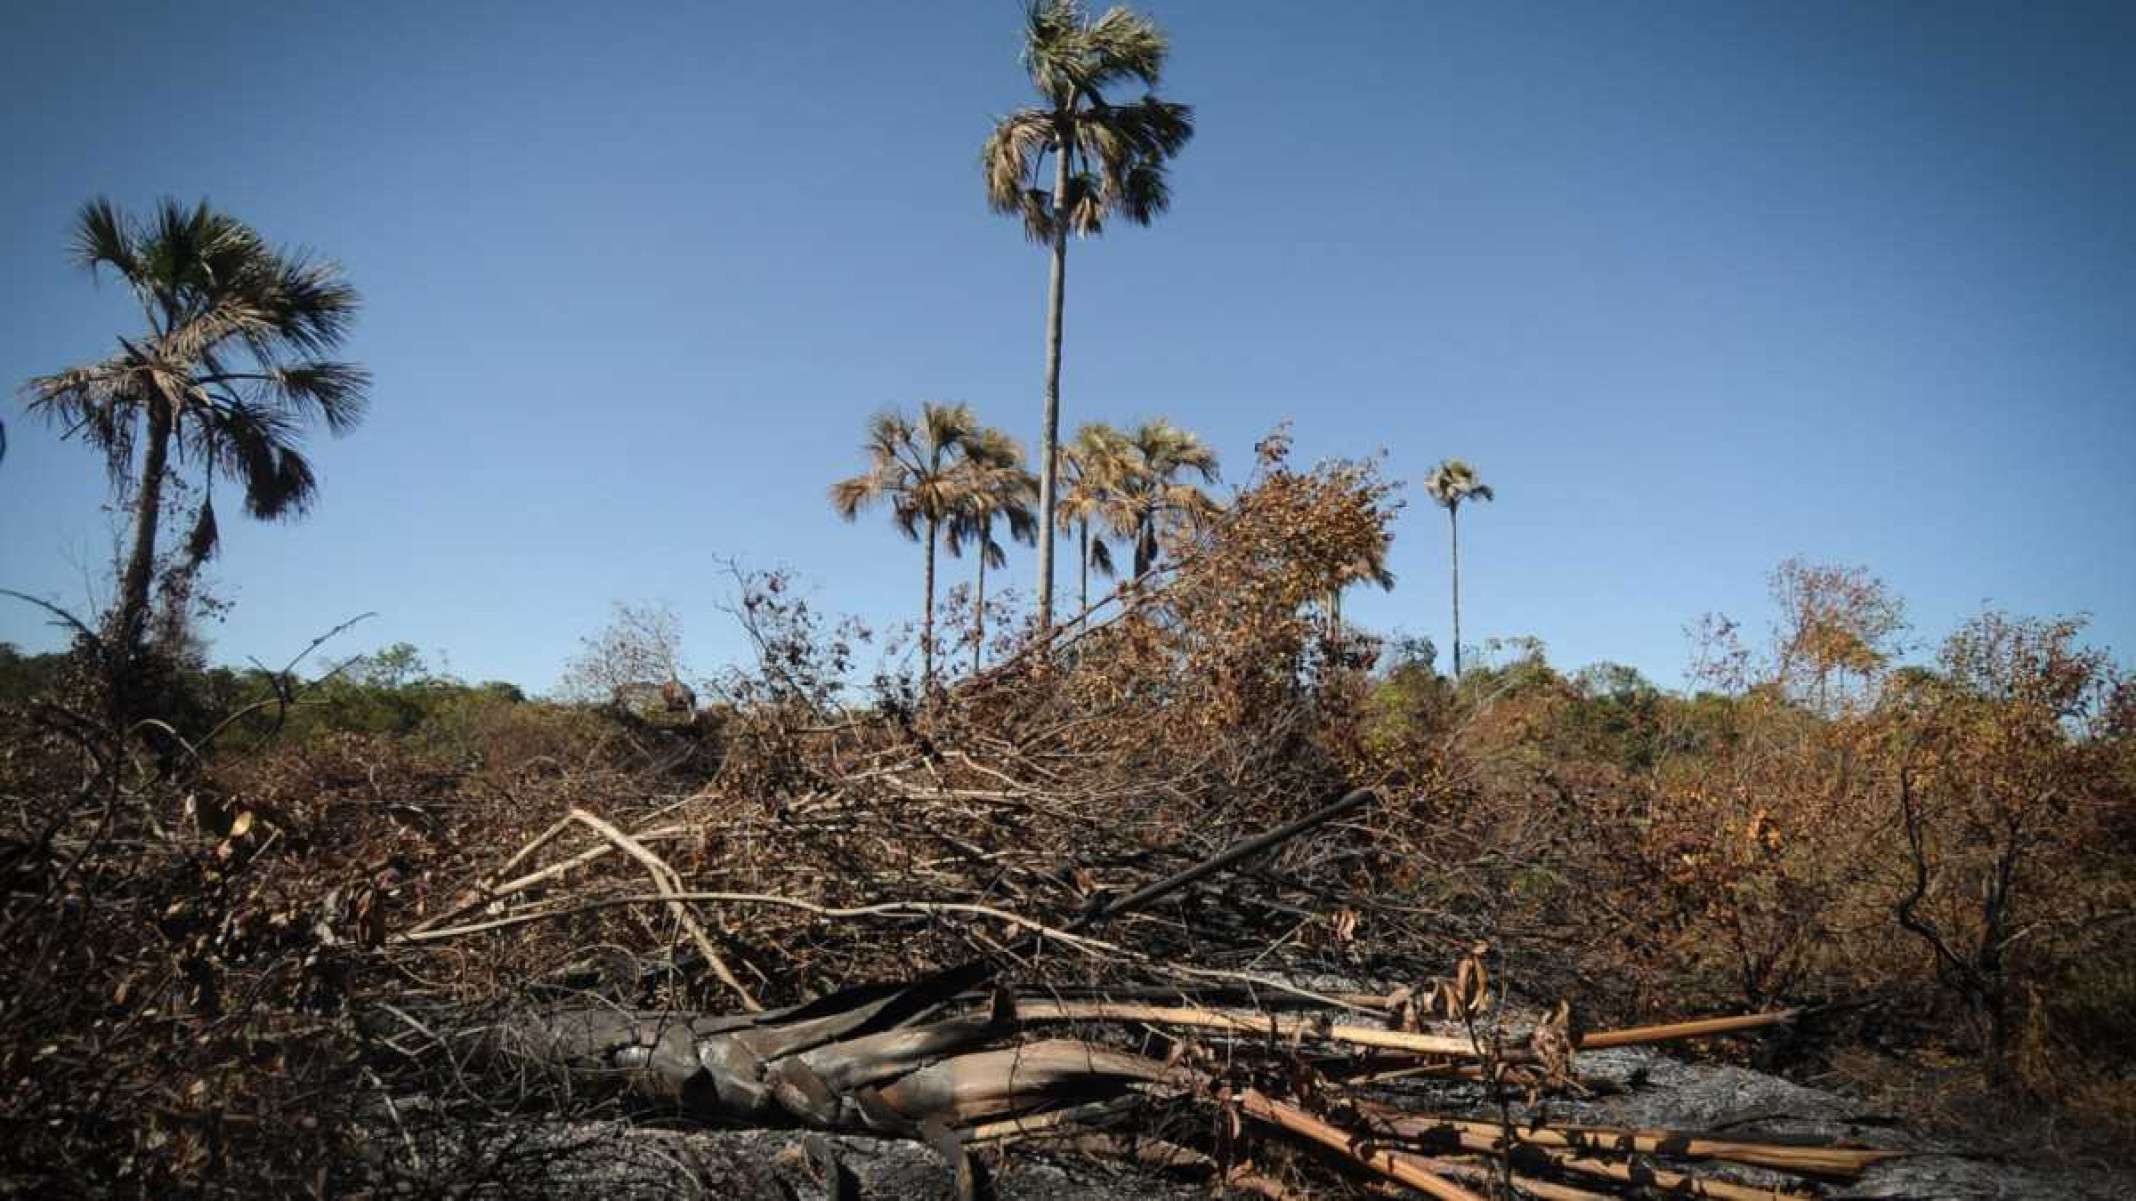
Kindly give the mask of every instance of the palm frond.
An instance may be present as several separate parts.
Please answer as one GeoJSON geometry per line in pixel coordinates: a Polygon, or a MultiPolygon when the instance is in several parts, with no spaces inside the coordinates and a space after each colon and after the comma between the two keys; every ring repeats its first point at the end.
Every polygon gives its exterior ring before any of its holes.
{"type": "Polygon", "coordinates": [[[1115,83],[1134,79],[1151,88],[1158,85],[1169,50],[1168,40],[1160,28],[1148,18],[1123,7],[1112,7],[1082,31],[1082,50],[1088,62],[1085,70],[1084,85],[1094,92],[1115,83]]]}
{"type": "Polygon", "coordinates": [[[1089,559],[1091,567],[1105,578],[1113,578],[1116,574],[1115,563],[1108,543],[1104,538],[1093,535],[1089,543],[1090,552],[1089,559]]]}
{"type": "Polygon", "coordinates": [[[300,515],[308,510],[316,494],[316,478],[299,445],[301,427],[288,415],[272,407],[241,401],[217,403],[211,417],[199,417],[189,428],[181,429],[181,438],[214,467],[243,485],[248,515],[264,520],[300,515]]]}
{"type": "Polygon", "coordinates": [[[1026,107],[1013,111],[996,124],[982,147],[981,162],[986,177],[989,202],[996,212],[1015,214],[1022,211],[1024,193],[1034,183],[1039,160],[1057,141],[1055,120],[1047,110],[1026,107]]]}
{"type": "Polygon", "coordinates": [[[361,306],[360,296],[343,276],[340,267],[330,261],[314,261],[303,251],[272,258],[273,279],[264,280],[266,319],[276,341],[306,354],[318,354],[333,349],[345,339],[361,306]]]}
{"type": "Polygon", "coordinates": [[[70,251],[76,264],[94,273],[101,268],[109,268],[121,278],[130,282],[137,280],[141,269],[133,240],[123,215],[107,197],[99,196],[85,203],[78,214],[70,251]]]}
{"type": "Polygon", "coordinates": [[[338,435],[346,432],[360,422],[368,403],[369,372],[350,363],[315,360],[291,366],[279,367],[268,373],[265,382],[278,402],[292,411],[315,412],[331,432],[338,435]]]}
{"type": "Polygon", "coordinates": [[[134,445],[135,414],[146,401],[139,367],[125,358],[119,357],[33,379],[22,385],[21,395],[26,410],[60,429],[62,438],[79,438],[104,455],[108,474],[115,489],[122,485],[130,469],[134,445]]]}

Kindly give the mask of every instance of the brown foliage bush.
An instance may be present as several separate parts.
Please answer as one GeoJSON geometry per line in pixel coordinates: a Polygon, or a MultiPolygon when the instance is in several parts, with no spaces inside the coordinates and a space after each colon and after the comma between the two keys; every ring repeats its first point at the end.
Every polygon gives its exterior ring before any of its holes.
{"type": "Polygon", "coordinates": [[[1892,607],[1865,575],[1797,567],[1784,580],[1796,603],[1767,656],[1721,647],[1727,686],[1692,698],[1663,695],[1622,670],[1561,677],[1539,651],[1450,680],[1412,653],[1375,672],[1377,646],[1328,621],[1329,593],[1384,552],[1393,497],[1370,463],[1294,468],[1278,439],[1225,513],[1166,548],[1165,565],[1053,637],[930,696],[904,676],[852,681],[865,631],[824,618],[780,575],[745,578],[736,609],[757,661],[714,680],[715,703],[693,723],[662,725],[586,708],[447,697],[413,731],[311,732],[161,771],[86,719],[42,709],[4,727],[1,950],[17,968],[3,989],[7,1188],[106,1194],[185,1190],[321,1194],[398,1185],[444,1191],[480,1174],[540,1170],[559,1142],[500,1152],[470,1134],[528,1102],[583,1118],[552,1094],[475,1089],[455,1061],[410,1052],[429,1023],[566,996],[710,1010],[787,1002],[977,957],[1049,989],[1324,978],[1416,983],[1482,936],[1498,947],[1497,977],[1536,999],[1576,998],[1587,1021],[1770,1005],[1841,1003],[1852,1035],[1897,1048],[1983,1054],[2028,1087],[2111,1121],[2126,1120],[2136,968],[2127,949],[2136,701],[2105,659],[2077,648],[2075,627],[1984,618],[1952,641],[1935,672],[1891,669],[1892,607]],[[1011,957],[1008,946],[1362,784],[1379,787],[1382,804],[1107,927],[1096,944],[1050,937],[1011,957]],[[640,861],[614,851],[573,809],[634,832],[693,895],[704,938],[679,924],[640,861]],[[506,878],[573,865],[504,893],[506,878]]]}

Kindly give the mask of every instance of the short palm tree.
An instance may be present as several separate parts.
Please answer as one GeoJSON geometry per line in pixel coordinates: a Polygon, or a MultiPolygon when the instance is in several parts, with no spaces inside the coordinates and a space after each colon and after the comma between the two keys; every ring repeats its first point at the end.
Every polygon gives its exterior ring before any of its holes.
{"type": "Polygon", "coordinates": [[[1198,487],[1184,482],[1181,477],[1192,472],[1207,484],[1218,479],[1218,458],[1214,451],[1193,434],[1162,418],[1140,424],[1128,437],[1133,453],[1132,467],[1121,482],[1131,528],[1119,531],[1133,540],[1133,577],[1138,580],[1155,566],[1161,552],[1161,537],[1170,531],[1196,526],[1218,511],[1217,503],[1198,487]]]}
{"type": "Polygon", "coordinates": [[[871,417],[863,449],[869,461],[864,473],[835,483],[829,491],[833,508],[848,521],[856,520],[861,511],[879,503],[888,504],[894,524],[907,538],[925,543],[924,596],[921,637],[923,686],[933,685],[934,612],[936,549],[944,526],[957,520],[967,507],[971,476],[965,469],[966,450],[980,428],[968,405],[923,402],[917,422],[890,410],[871,417]]]}
{"type": "MultiPolygon", "coordinates": [[[[262,520],[299,515],[314,501],[318,481],[300,446],[303,428],[314,419],[338,435],[362,416],[370,378],[360,367],[323,357],[343,343],[359,307],[359,297],[335,264],[272,247],[247,225],[202,203],[191,208],[166,199],[146,219],[132,220],[102,197],[85,205],[76,219],[72,257],[95,276],[109,271],[133,294],[145,317],[145,332],[117,338],[119,350],[100,361],[29,380],[23,389],[27,407],[102,451],[114,488],[131,502],[133,528],[112,617],[119,645],[134,648],[146,633],[161,517],[175,457],[198,467],[208,488],[219,475],[239,483],[248,513],[262,520]]],[[[203,499],[171,578],[182,588],[219,542],[212,500],[203,499]]]]}
{"type": "Polygon", "coordinates": [[[1473,467],[1463,460],[1450,458],[1443,461],[1428,474],[1424,482],[1425,492],[1448,511],[1451,538],[1453,642],[1453,674],[1458,678],[1461,673],[1460,595],[1459,588],[1458,512],[1461,505],[1468,500],[1490,501],[1494,499],[1494,491],[1482,482],[1473,467]]]}
{"type": "Polygon", "coordinates": [[[1093,20],[1075,0],[1035,0],[1027,6],[1023,63],[1042,103],[1013,111],[998,122],[981,151],[989,202],[996,211],[1020,218],[1030,239],[1051,246],[1044,411],[1040,447],[1040,505],[1038,615],[1041,633],[1051,627],[1059,449],[1059,391],[1066,247],[1068,235],[1094,236],[1115,216],[1146,226],[1169,206],[1167,164],[1193,136],[1191,108],[1146,93],[1141,99],[1117,104],[1106,99],[1107,88],[1132,82],[1156,88],[1169,50],[1168,39],[1150,19],[1116,6],[1093,20]]]}
{"type": "Polygon", "coordinates": [[[1353,583],[1372,582],[1384,591],[1391,591],[1396,583],[1395,577],[1386,565],[1387,541],[1383,536],[1355,561],[1341,571],[1330,589],[1328,597],[1328,612],[1331,634],[1339,634],[1341,630],[1341,604],[1344,591],[1353,583]]]}
{"type": "Polygon", "coordinates": [[[1036,540],[1037,480],[1025,466],[1023,448],[1005,432],[990,427],[977,430],[966,443],[961,469],[966,475],[962,506],[947,528],[950,552],[960,555],[965,541],[976,545],[978,554],[973,637],[973,671],[981,667],[985,633],[986,572],[990,565],[998,569],[1006,564],[1005,550],[993,537],[996,520],[1006,522],[1011,539],[1029,544],[1036,540]]]}
{"type": "Polygon", "coordinates": [[[1079,604],[1086,614],[1090,606],[1089,582],[1092,569],[1109,578],[1116,572],[1104,530],[1132,526],[1124,511],[1125,498],[1124,483],[1136,469],[1136,454],[1126,435],[1106,423],[1086,423],[1062,450],[1067,484],[1055,515],[1061,533],[1073,529],[1078,536],[1079,604]],[[1094,523],[1100,531],[1094,538],[1091,530],[1094,523]]]}

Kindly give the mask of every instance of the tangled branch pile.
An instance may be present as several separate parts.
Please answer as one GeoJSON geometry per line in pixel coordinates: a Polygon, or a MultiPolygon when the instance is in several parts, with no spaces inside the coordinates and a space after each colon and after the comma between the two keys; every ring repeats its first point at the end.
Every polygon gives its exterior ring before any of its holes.
{"type": "Polygon", "coordinates": [[[1556,954],[1547,914],[1522,924],[1489,899],[1545,854],[1495,867],[1517,839],[1485,843],[1466,808],[1488,781],[1454,725],[1388,727],[1369,672],[1374,649],[1329,620],[1325,597],[1384,552],[1390,496],[1367,464],[1293,470],[1273,443],[1251,488],[1158,570],[995,668],[931,696],[886,679],[865,704],[849,697],[852,647],[778,576],[753,580],[738,610],[759,662],[724,679],[721,702],[684,726],[552,705],[473,710],[434,744],[347,734],[228,755],[198,744],[170,771],[133,763],[128,738],[55,701],[35,708],[6,744],[5,952],[20,968],[7,990],[5,1186],[49,1193],[507,1194],[546,1188],[615,1150],[606,1122],[680,1117],[916,1137],[941,1150],[969,1192],[1012,1144],[1119,1157],[1271,1196],[1333,1195],[1391,1180],[1449,1198],[1508,1190],[1564,1199],[1641,1188],[1727,1198],[1774,1195],[1775,1171],[1831,1179],[1862,1170],[1875,1152],[1567,1125],[1549,1098],[1582,1092],[1581,1048],[1765,1028],[1769,1013],[1712,1025],[1588,1031],[1565,1004],[1523,1016],[1504,987],[1510,939],[1529,996],[1585,1004],[1592,965],[1556,954]],[[1222,855],[1254,832],[1288,831],[1252,856],[1222,855]],[[1364,788],[1375,803],[1322,806],[1364,788]]]}

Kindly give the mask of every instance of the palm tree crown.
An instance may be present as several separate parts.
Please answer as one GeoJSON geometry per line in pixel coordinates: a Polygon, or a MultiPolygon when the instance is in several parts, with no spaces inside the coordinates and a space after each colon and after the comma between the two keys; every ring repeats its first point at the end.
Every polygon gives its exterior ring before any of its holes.
{"type": "MultiPolygon", "coordinates": [[[[95,276],[108,272],[125,285],[141,307],[147,331],[118,339],[119,351],[97,362],[29,380],[23,389],[27,407],[101,451],[115,488],[132,498],[135,528],[116,613],[124,639],[141,634],[171,453],[197,464],[209,484],[219,475],[240,482],[250,515],[266,520],[301,514],[316,497],[317,479],[301,448],[302,427],[315,420],[337,435],[359,422],[367,397],[369,375],[357,366],[324,357],[343,342],[359,307],[359,297],[333,263],[272,247],[251,227],[202,203],[191,208],[165,199],[147,219],[132,219],[102,197],[85,205],[76,219],[72,257],[95,276]]],[[[218,544],[213,506],[203,500],[177,571],[190,575],[218,544]]]]}
{"type": "Polygon", "coordinates": [[[1154,567],[1160,554],[1160,539],[1169,532],[1199,524],[1217,511],[1219,505],[1197,486],[1184,482],[1181,477],[1192,472],[1207,484],[1218,480],[1218,455],[1197,436],[1161,418],[1140,424],[1127,439],[1133,451],[1132,467],[1119,483],[1126,496],[1123,511],[1132,525],[1117,532],[1132,539],[1134,550],[1134,577],[1139,578],[1154,567]]]}
{"type": "Polygon", "coordinates": [[[1494,491],[1482,482],[1474,468],[1463,460],[1450,458],[1437,465],[1424,479],[1424,491],[1448,511],[1451,541],[1453,632],[1453,673],[1458,678],[1461,673],[1460,605],[1458,534],[1458,509],[1467,500],[1490,501],[1494,499],[1494,491]]]}
{"type": "Polygon", "coordinates": [[[1147,92],[1138,100],[1115,104],[1105,90],[1130,82],[1157,88],[1170,44],[1160,29],[1147,18],[1116,6],[1093,20],[1076,0],[1033,0],[1026,9],[1023,63],[1042,103],[1013,111],[998,121],[981,150],[988,201],[997,212],[1018,217],[1028,237],[1051,247],[1044,410],[1040,442],[1040,498],[1038,615],[1041,632],[1051,627],[1059,448],[1059,388],[1067,237],[1096,235],[1113,215],[1145,226],[1170,205],[1167,165],[1192,138],[1192,109],[1147,92]]]}
{"type": "Polygon", "coordinates": [[[1488,502],[1494,499],[1493,489],[1483,483],[1473,467],[1462,459],[1450,458],[1441,461],[1424,479],[1424,490],[1440,505],[1450,510],[1455,510],[1469,498],[1488,502]]]}
{"type": "Polygon", "coordinates": [[[1094,236],[1114,214],[1145,226],[1170,205],[1166,165],[1193,137],[1192,108],[1148,94],[1126,105],[1108,102],[1105,89],[1132,81],[1156,89],[1169,51],[1168,39],[1150,19],[1117,6],[1092,21],[1073,0],[1043,0],[1028,7],[1023,62],[1043,105],[1019,108],[1000,120],[981,151],[989,202],[998,212],[1019,217],[1033,241],[1050,242],[1062,231],[1094,236]],[[1055,188],[1044,187],[1048,156],[1057,156],[1055,188]]]}
{"type": "Polygon", "coordinates": [[[1126,512],[1126,485],[1137,467],[1135,447],[1125,434],[1106,423],[1085,423],[1062,451],[1068,482],[1055,516],[1060,532],[1077,532],[1081,608],[1090,609],[1089,578],[1092,569],[1109,578],[1116,572],[1105,531],[1132,528],[1132,522],[1126,512]]]}

